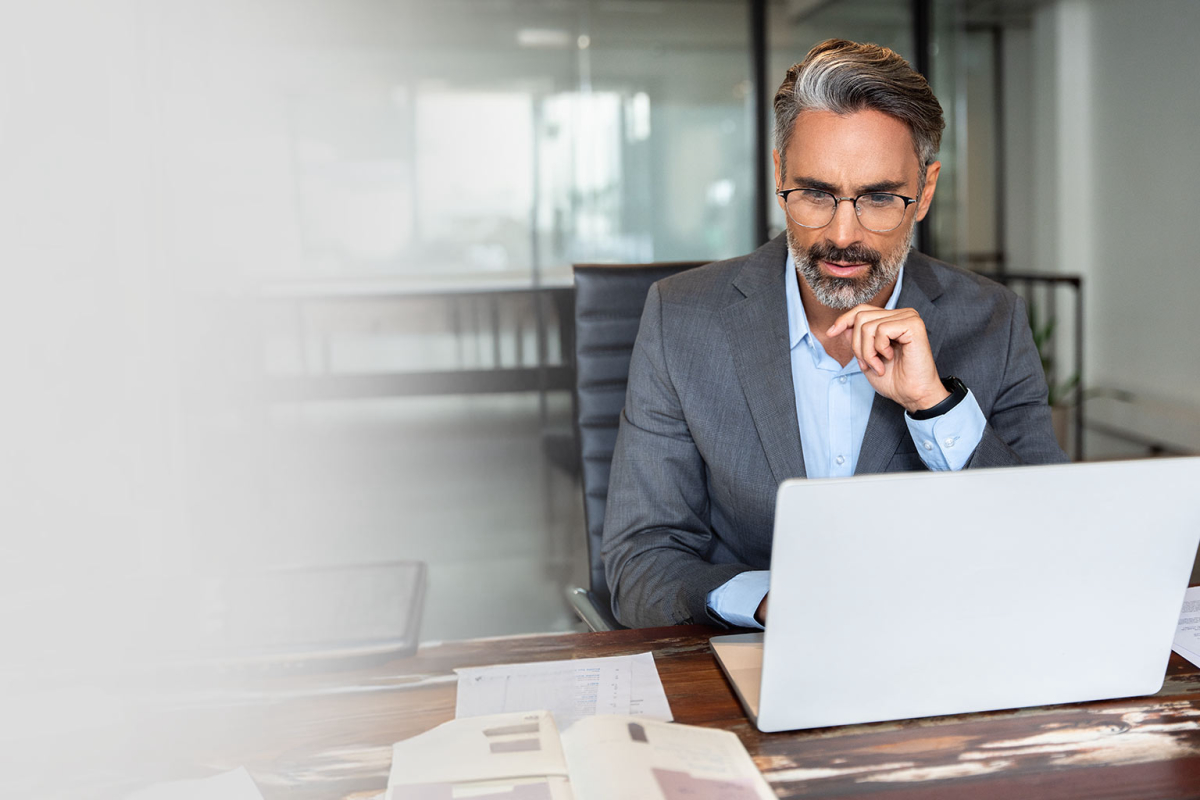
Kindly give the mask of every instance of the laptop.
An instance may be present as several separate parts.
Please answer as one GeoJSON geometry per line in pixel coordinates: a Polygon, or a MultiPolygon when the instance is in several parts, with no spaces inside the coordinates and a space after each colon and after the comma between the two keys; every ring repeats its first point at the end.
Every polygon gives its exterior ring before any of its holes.
{"type": "Polygon", "coordinates": [[[760,730],[768,732],[1154,694],[1161,686],[1200,535],[1200,457],[933,473],[909,473],[783,482],[777,494],[767,632],[713,637],[710,645],[745,709],[760,730]]]}

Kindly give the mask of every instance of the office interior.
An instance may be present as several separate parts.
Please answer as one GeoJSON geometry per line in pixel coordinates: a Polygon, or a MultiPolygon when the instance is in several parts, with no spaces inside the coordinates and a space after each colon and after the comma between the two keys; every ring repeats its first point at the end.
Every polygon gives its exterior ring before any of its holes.
{"type": "Polygon", "coordinates": [[[165,592],[203,629],[222,582],[282,568],[353,568],[413,559],[427,565],[421,641],[584,629],[564,596],[588,577],[571,389],[570,296],[572,264],[715,260],[745,253],[782,230],[783,214],[770,198],[769,101],[785,69],[821,39],[837,36],[889,45],[925,71],[946,112],[942,181],[919,246],[937,258],[1011,280],[1030,296],[1065,448],[1085,460],[1200,454],[1200,371],[1196,356],[1200,234],[1191,198],[1200,175],[1192,139],[1200,104],[1192,40],[1200,28],[1200,6],[1187,0],[495,0],[283,2],[113,0],[29,4],[0,27],[0,246],[11,279],[3,295],[7,386],[6,611],[23,653],[121,652],[160,621],[136,603],[165,592]]]}

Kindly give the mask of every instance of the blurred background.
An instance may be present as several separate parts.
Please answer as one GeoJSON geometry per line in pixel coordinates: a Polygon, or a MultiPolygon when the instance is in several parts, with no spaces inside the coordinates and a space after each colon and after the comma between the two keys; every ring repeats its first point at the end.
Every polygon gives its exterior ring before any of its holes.
{"type": "MultiPolygon", "coordinates": [[[[580,628],[563,592],[588,580],[572,408],[571,264],[716,259],[747,253],[783,227],[771,195],[769,103],[787,67],[831,35],[892,46],[927,75],[947,114],[939,191],[918,246],[936,257],[1001,277],[1030,298],[1067,450],[1086,460],[1200,452],[1199,217],[1191,198],[1200,179],[1194,131],[1200,115],[1199,5],[1191,0],[598,0],[51,0],[2,6],[0,25],[0,232],[3,407],[0,575],[10,656],[121,651],[157,622],[130,597],[203,597],[206,585],[279,567],[332,567],[418,559],[428,566],[422,641],[580,628]]],[[[205,611],[164,617],[204,629],[205,611]]]]}

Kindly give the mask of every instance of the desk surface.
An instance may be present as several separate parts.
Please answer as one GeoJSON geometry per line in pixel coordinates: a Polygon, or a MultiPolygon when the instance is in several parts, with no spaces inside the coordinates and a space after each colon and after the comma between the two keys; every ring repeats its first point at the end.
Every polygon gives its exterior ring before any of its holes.
{"type": "MultiPolygon", "coordinates": [[[[652,650],[677,722],[724,728],[737,734],[780,797],[853,797],[879,794],[889,798],[1169,798],[1200,797],[1200,671],[1173,653],[1162,692],[1152,697],[762,735],[748,722],[707,646],[714,629],[693,626],[609,633],[550,635],[478,640],[423,646],[415,656],[357,670],[260,679],[257,685],[211,692],[195,701],[177,701],[171,709],[138,714],[134,736],[141,763],[156,765],[146,780],[199,776],[245,764],[266,797],[371,799],[385,789],[391,744],[453,718],[455,701],[454,667],[625,654],[652,650]]],[[[105,759],[104,745],[90,750],[90,758],[105,759]]]]}

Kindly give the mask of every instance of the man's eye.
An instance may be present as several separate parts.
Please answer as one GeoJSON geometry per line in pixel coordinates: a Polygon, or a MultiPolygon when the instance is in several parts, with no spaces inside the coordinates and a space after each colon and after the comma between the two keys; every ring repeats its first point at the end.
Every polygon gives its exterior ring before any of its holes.
{"type": "Polygon", "coordinates": [[[882,193],[863,195],[860,201],[872,207],[881,208],[887,208],[901,199],[897,196],[892,194],[882,193]]]}
{"type": "Polygon", "coordinates": [[[799,200],[809,204],[822,206],[827,205],[832,201],[832,197],[828,193],[818,190],[802,189],[795,192],[799,200]]]}

